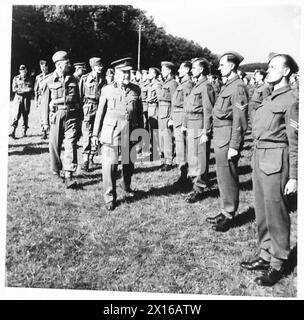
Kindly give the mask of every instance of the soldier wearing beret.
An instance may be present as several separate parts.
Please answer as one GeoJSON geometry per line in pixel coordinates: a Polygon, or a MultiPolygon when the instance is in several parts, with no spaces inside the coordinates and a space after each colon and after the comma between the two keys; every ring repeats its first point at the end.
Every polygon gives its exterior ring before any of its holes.
{"type": "Polygon", "coordinates": [[[19,74],[13,78],[12,85],[12,90],[15,94],[13,104],[13,112],[12,130],[9,135],[11,137],[15,139],[15,134],[21,114],[23,118],[23,137],[26,137],[26,133],[28,128],[28,117],[30,110],[31,97],[33,90],[33,84],[31,78],[28,74],[28,71],[25,65],[20,65],[19,70],[19,74]]]}
{"type": "Polygon", "coordinates": [[[249,261],[243,261],[240,267],[250,270],[265,270],[264,274],[256,278],[255,282],[262,286],[272,286],[284,276],[285,266],[290,250],[290,219],[287,204],[287,196],[297,191],[298,123],[298,98],[293,92],[289,84],[289,76],[298,70],[298,66],[292,57],[286,54],[277,54],[271,56],[267,72],[267,79],[274,89],[271,95],[265,98],[257,108],[253,122],[254,151],[253,158],[253,182],[254,204],[257,226],[258,240],[260,252],[258,256],[253,258],[249,261]]]}
{"type": "Polygon", "coordinates": [[[43,135],[42,139],[47,139],[47,131],[44,130],[42,123],[42,118],[41,99],[42,94],[44,89],[45,83],[46,78],[50,75],[49,71],[49,67],[47,61],[45,60],[40,60],[39,63],[41,71],[41,73],[40,74],[36,76],[34,88],[35,102],[36,107],[40,109],[40,118],[42,129],[43,135]]]}
{"type": "Polygon", "coordinates": [[[191,203],[195,202],[200,199],[204,191],[209,185],[208,173],[209,165],[211,130],[212,111],[215,100],[215,93],[213,87],[207,80],[206,74],[207,75],[209,68],[209,62],[203,58],[198,58],[193,61],[192,68],[192,75],[195,80],[195,84],[190,92],[185,105],[185,115],[183,125],[187,132],[187,160],[189,167],[188,176],[192,178],[193,182],[193,192],[186,198],[186,202],[191,203]]]}
{"type": "Polygon", "coordinates": [[[239,77],[237,73],[237,69],[243,57],[236,52],[227,52],[221,56],[219,66],[222,76],[227,78],[227,82],[223,86],[214,106],[213,113],[214,143],[214,148],[216,164],[216,172],[220,195],[221,212],[214,217],[207,218],[208,222],[213,224],[212,228],[216,231],[225,232],[231,227],[235,214],[238,208],[239,200],[238,162],[243,144],[245,133],[247,129],[248,101],[248,97],[246,88],[243,82],[239,77]]]}
{"type": "Polygon", "coordinates": [[[159,103],[158,116],[158,121],[161,152],[164,154],[164,162],[161,171],[167,171],[173,169],[173,131],[169,121],[171,116],[172,97],[178,85],[178,84],[174,78],[174,74],[175,66],[172,62],[166,61],[161,62],[161,72],[164,79],[158,99],[159,103]]]}
{"type": "Polygon", "coordinates": [[[253,119],[254,117],[255,111],[260,104],[265,98],[271,94],[271,89],[269,85],[264,82],[266,75],[266,71],[259,69],[255,70],[255,71],[253,76],[255,80],[255,88],[252,95],[251,99],[249,103],[249,115],[251,124],[253,123],[253,119]]]}
{"type": "Polygon", "coordinates": [[[126,58],[111,62],[115,69],[115,82],[102,88],[101,94],[94,124],[93,135],[93,143],[98,144],[98,135],[102,146],[102,163],[103,185],[105,206],[107,210],[113,210],[117,204],[116,179],[118,164],[118,151],[121,150],[122,173],[123,178],[122,187],[126,196],[134,196],[134,192],[131,188],[131,179],[134,169],[134,160],[131,150],[138,138],[134,130],[139,128],[143,129],[143,118],[142,103],[140,97],[140,87],[130,82],[131,58],[126,58]]]}
{"type": "Polygon", "coordinates": [[[91,72],[81,77],[79,85],[80,91],[80,96],[83,110],[82,133],[82,147],[83,163],[81,169],[84,171],[89,171],[89,168],[95,168],[94,160],[93,160],[97,150],[95,144],[91,144],[91,140],[94,123],[100,95],[101,89],[105,84],[102,74],[103,65],[100,57],[92,57],[89,61],[90,66],[92,70],[91,72]]]}
{"type": "Polygon", "coordinates": [[[77,186],[76,182],[73,178],[73,174],[77,168],[77,141],[79,136],[80,124],[82,113],[80,103],[80,99],[78,82],[74,76],[70,74],[71,64],[67,52],[63,51],[57,51],[52,58],[55,65],[55,71],[45,81],[45,88],[41,100],[41,107],[43,111],[43,124],[46,131],[50,125],[49,147],[51,162],[51,168],[56,179],[60,177],[60,172],[63,168],[65,175],[65,183],[67,188],[73,188],[77,186]],[[64,150],[63,164],[60,157],[62,145],[64,140],[64,150]]]}
{"type": "Polygon", "coordinates": [[[80,81],[81,77],[85,74],[86,70],[86,66],[85,62],[78,62],[73,64],[74,66],[75,71],[74,71],[73,75],[78,82],[80,81]]]}
{"type": "Polygon", "coordinates": [[[185,115],[185,105],[190,93],[193,86],[193,82],[191,80],[191,71],[192,65],[190,61],[184,61],[180,66],[178,72],[180,82],[172,97],[172,107],[171,118],[175,140],[176,150],[176,162],[179,167],[180,176],[176,183],[182,185],[187,181],[187,177],[188,167],[186,155],[186,133],[182,129],[183,119],[185,115]]]}

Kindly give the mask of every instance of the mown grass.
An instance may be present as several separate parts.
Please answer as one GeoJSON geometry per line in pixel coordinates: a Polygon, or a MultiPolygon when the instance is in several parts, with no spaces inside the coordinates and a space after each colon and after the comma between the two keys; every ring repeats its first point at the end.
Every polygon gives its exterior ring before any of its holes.
{"type": "MultiPolygon", "coordinates": [[[[289,275],[272,288],[260,288],[252,280],[260,273],[241,270],[239,266],[240,261],[248,258],[257,252],[256,229],[252,207],[252,190],[250,162],[251,154],[251,140],[248,134],[243,156],[240,160],[240,180],[241,186],[239,215],[235,227],[224,234],[213,231],[205,221],[205,217],[217,214],[219,207],[219,202],[213,154],[210,169],[213,186],[202,201],[194,204],[188,204],[183,200],[189,191],[171,186],[178,176],[178,169],[163,173],[158,169],[159,163],[137,163],[132,185],[140,191],[134,199],[123,199],[118,187],[119,205],[112,213],[104,209],[102,193],[101,170],[97,169],[85,175],[79,170],[76,175],[81,188],[77,190],[66,190],[63,183],[52,180],[49,167],[48,142],[41,141],[37,108],[33,108],[30,117],[29,137],[9,141],[6,270],[6,286],[16,287],[104,290],[170,293],[183,293],[240,296],[293,297],[297,296],[297,268],[292,267],[289,275]]],[[[291,241],[292,248],[296,246],[297,211],[291,213],[292,226],[291,241]]],[[[291,263],[296,264],[296,249],[294,249],[291,263]]],[[[79,148],[79,160],[81,160],[81,148],[79,148]]]]}

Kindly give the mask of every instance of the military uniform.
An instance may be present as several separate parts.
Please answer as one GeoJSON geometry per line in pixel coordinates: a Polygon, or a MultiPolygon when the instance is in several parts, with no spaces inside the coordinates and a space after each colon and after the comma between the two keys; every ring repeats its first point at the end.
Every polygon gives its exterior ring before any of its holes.
{"type": "Polygon", "coordinates": [[[179,167],[181,180],[187,178],[187,169],[186,146],[186,137],[185,133],[181,130],[185,114],[184,107],[187,99],[193,86],[193,82],[191,80],[189,76],[184,76],[181,82],[176,89],[172,97],[172,107],[171,118],[173,122],[173,127],[175,140],[176,150],[176,162],[179,167]]]}
{"type": "MultiPolygon", "coordinates": [[[[61,78],[55,70],[51,76],[47,78],[45,82],[46,86],[42,96],[41,105],[43,112],[43,125],[47,125],[50,123],[49,147],[51,160],[51,167],[53,173],[58,172],[63,168],[66,174],[66,178],[71,177],[72,173],[76,171],[77,167],[77,142],[79,135],[81,117],[82,113],[80,103],[80,99],[78,83],[74,76],[68,75],[61,78]],[[63,140],[64,140],[64,149],[63,166],[60,157],[63,140]],[[47,113],[50,109],[50,114],[47,113]]],[[[57,57],[56,53],[54,56],[57,57]]],[[[60,51],[60,56],[62,55],[60,51]]]]}
{"type": "Polygon", "coordinates": [[[150,81],[148,80],[144,81],[143,80],[140,84],[141,92],[141,96],[143,107],[144,126],[145,129],[148,130],[148,104],[147,100],[149,87],[150,85],[150,81]]]}
{"type": "Polygon", "coordinates": [[[161,84],[157,79],[153,79],[155,80],[152,80],[149,86],[146,101],[147,101],[148,115],[148,132],[149,130],[151,149],[150,147],[151,155],[151,160],[158,160],[160,155],[159,135],[158,132],[158,111],[159,105],[158,98],[159,92],[161,89],[161,84]]]}
{"type": "Polygon", "coordinates": [[[79,84],[80,92],[80,98],[83,105],[83,111],[82,134],[82,152],[85,158],[85,162],[89,160],[89,156],[92,159],[96,152],[96,146],[91,143],[91,140],[96,113],[97,111],[98,105],[101,89],[105,83],[102,77],[98,77],[94,76],[93,72],[91,72],[83,76],[82,76],[79,84]]]}
{"type": "Polygon", "coordinates": [[[190,93],[184,108],[185,112],[184,122],[183,126],[187,128],[187,160],[189,167],[188,175],[194,179],[194,191],[201,193],[208,185],[208,168],[210,152],[211,127],[212,111],[215,100],[215,93],[212,85],[208,82],[206,77],[202,75],[202,78],[197,81],[190,93]],[[208,135],[209,140],[205,143],[199,143],[202,134],[208,135]]]}
{"type": "Polygon", "coordinates": [[[271,90],[270,86],[265,83],[263,83],[256,86],[251,97],[251,99],[249,103],[249,114],[251,125],[253,122],[253,120],[255,112],[257,108],[263,100],[264,99],[271,94],[271,90]]]}
{"type": "Polygon", "coordinates": [[[13,102],[13,109],[12,116],[13,118],[11,126],[13,127],[13,131],[14,133],[18,125],[18,122],[22,114],[23,120],[23,130],[25,135],[28,128],[28,116],[30,111],[31,97],[33,90],[33,86],[31,78],[27,74],[24,78],[20,75],[18,75],[13,78],[12,85],[12,90],[15,94],[13,102]]]}
{"type": "Polygon", "coordinates": [[[225,85],[223,86],[214,106],[213,113],[214,140],[214,148],[216,163],[216,170],[221,202],[221,212],[228,218],[233,217],[238,208],[239,200],[239,184],[237,171],[239,155],[228,160],[227,154],[230,147],[238,151],[242,150],[244,135],[247,128],[247,122],[248,100],[247,92],[243,81],[236,75],[227,81],[225,85]]]}
{"type": "Polygon", "coordinates": [[[129,190],[134,167],[134,163],[130,160],[130,151],[134,143],[130,139],[133,130],[137,128],[143,128],[143,118],[142,103],[140,97],[141,94],[139,86],[130,83],[126,86],[121,87],[115,82],[106,86],[102,90],[94,124],[93,136],[100,136],[100,141],[102,145],[102,167],[103,181],[104,199],[106,204],[115,202],[117,197],[116,188],[116,178],[118,162],[118,148],[121,148],[123,181],[122,186],[124,190],[129,190]]]}
{"type": "Polygon", "coordinates": [[[158,98],[159,103],[158,114],[158,124],[159,130],[160,148],[164,155],[164,165],[173,165],[173,138],[172,129],[168,127],[168,122],[171,116],[171,105],[172,97],[178,85],[176,81],[171,77],[163,82],[158,98]]]}
{"type": "Polygon", "coordinates": [[[275,269],[279,270],[284,260],[288,258],[290,248],[289,236],[290,238],[290,219],[288,211],[286,198],[284,195],[284,187],[289,179],[297,179],[298,126],[298,99],[292,92],[290,86],[286,86],[272,92],[262,103],[257,106],[255,116],[253,123],[254,151],[253,158],[253,181],[254,203],[257,224],[259,245],[261,250],[260,257],[267,261],[271,261],[271,266],[275,269]]]}

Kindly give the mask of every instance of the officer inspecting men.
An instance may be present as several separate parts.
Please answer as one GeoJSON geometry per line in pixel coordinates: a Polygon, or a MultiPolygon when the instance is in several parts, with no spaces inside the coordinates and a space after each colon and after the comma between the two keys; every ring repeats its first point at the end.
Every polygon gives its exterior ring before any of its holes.
{"type": "Polygon", "coordinates": [[[91,143],[91,139],[93,130],[94,123],[100,96],[101,89],[105,84],[102,74],[103,65],[100,57],[92,57],[89,61],[90,66],[92,70],[91,72],[81,77],[79,85],[80,94],[80,98],[82,105],[83,110],[82,133],[82,147],[83,163],[81,169],[87,172],[91,169],[95,168],[94,157],[97,151],[97,146],[91,143]]]}
{"type": "Polygon", "coordinates": [[[43,122],[44,130],[50,128],[49,143],[49,147],[51,163],[51,167],[53,175],[56,179],[61,179],[59,171],[64,170],[65,184],[67,188],[73,188],[77,186],[76,182],[73,178],[73,174],[77,168],[77,142],[79,135],[80,123],[82,116],[78,83],[76,78],[70,74],[71,66],[67,52],[63,51],[57,51],[52,58],[55,65],[55,71],[45,80],[45,87],[41,101],[41,107],[43,111],[43,122]],[[64,142],[64,151],[63,164],[60,157],[63,140],[64,142]]]}
{"type": "Polygon", "coordinates": [[[123,177],[121,186],[125,196],[134,196],[134,192],[131,188],[131,180],[134,169],[134,163],[135,159],[132,156],[131,151],[136,142],[136,138],[131,139],[133,130],[138,129],[143,129],[143,114],[140,87],[130,82],[131,58],[124,58],[111,63],[115,69],[115,82],[104,87],[101,92],[98,108],[94,124],[92,141],[97,147],[99,139],[102,146],[102,161],[103,191],[106,210],[114,210],[117,204],[116,178],[119,158],[119,149],[120,149],[122,168],[122,175],[123,177]]]}
{"type": "Polygon", "coordinates": [[[16,129],[18,125],[18,122],[22,114],[23,120],[23,137],[26,137],[26,133],[28,128],[28,118],[30,111],[31,97],[33,90],[33,86],[32,81],[28,73],[28,71],[25,65],[20,65],[19,70],[19,74],[13,78],[12,85],[12,91],[15,93],[13,103],[13,115],[12,113],[13,118],[11,126],[12,126],[12,130],[9,135],[11,137],[14,139],[16,138],[16,129]]]}

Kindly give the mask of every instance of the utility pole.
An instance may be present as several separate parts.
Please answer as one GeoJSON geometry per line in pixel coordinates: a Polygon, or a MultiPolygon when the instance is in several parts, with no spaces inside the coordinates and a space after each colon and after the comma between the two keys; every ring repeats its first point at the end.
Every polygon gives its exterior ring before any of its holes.
{"type": "Polygon", "coordinates": [[[144,31],[145,30],[145,26],[141,24],[139,24],[138,29],[138,57],[137,70],[140,70],[140,55],[141,53],[140,54],[141,48],[141,31],[144,31]]]}

